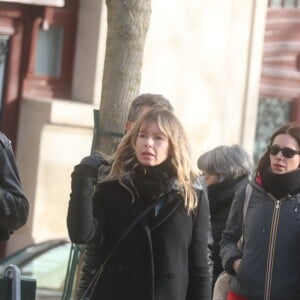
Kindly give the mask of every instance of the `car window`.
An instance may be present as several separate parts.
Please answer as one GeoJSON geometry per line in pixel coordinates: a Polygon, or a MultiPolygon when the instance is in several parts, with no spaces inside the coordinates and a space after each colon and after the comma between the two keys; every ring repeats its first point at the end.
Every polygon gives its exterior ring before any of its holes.
{"type": "Polygon", "coordinates": [[[42,244],[37,244],[31,245],[12,254],[7,257],[2,258],[0,261],[0,273],[3,273],[4,269],[10,264],[13,264],[18,265],[25,261],[26,261],[31,257],[37,253],[44,251],[45,251],[45,248],[46,244],[44,243],[40,243],[42,244]]]}
{"type": "Polygon", "coordinates": [[[67,267],[68,263],[68,259],[70,250],[70,244],[68,243],[66,244],[60,245],[47,251],[27,262],[23,265],[20,264],[21,276],[28,277],[36,279],[38,289],[59,290],[63,290],[67,267]]]}

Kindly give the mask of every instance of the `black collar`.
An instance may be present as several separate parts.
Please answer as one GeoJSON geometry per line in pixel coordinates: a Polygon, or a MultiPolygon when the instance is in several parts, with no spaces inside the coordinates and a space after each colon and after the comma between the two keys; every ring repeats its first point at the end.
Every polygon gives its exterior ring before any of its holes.
{"type": "Polygon", "coordinates": [[[274,174],[268,167],[262,174],[262,187],[268,192],[272,194],[275,198],[280,199],[288,195],[288,194],[293,195],[300,191],[300,169],[297,169],[294,171],[282,174],[274,174]]]}

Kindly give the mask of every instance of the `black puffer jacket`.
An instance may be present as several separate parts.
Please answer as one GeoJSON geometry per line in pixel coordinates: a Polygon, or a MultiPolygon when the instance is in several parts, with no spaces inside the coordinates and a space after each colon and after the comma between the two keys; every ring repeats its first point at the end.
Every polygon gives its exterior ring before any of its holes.
{"type": "Polygon", "coordinates": [[[14,155],[10,141],[4,134],[0,132],[0,241],[4,241],[8,239],[11,232],[19,228],[25,224],[27,220],[29,209],[29,204],[27,199],[23,193],[14,155]]]}
{"type": "Polygon", "coordinates": [[[237,190],[244,186],[249,182],[248,175],[244,175],[234,180],[228,180],[208,186],[208,195],[210,207],[211,221],[212,231],[214,243],[212,253],[212,258],[214,263],[213,274],[213,287],[216,280],[219,275],[223,270],[221,259],[219,254],[220,250],[219,244],[221,240],[221,235],[226,226],[226,222],[233,199],[237,190]]]}
{"type": "Polygon", "coordinates": [[[283,300],[300,299],[300,286],[299,284],[300,274],[300,171],[298,168],[296,171],[286,174],[276,175],[272,175],[273,186],[267,184],[269,179],[263,178],[263,188],[255,182],[252,183],[253,188],[244,224],[243,237],[244,235],[244,244],[243,253],[238,249],[236,244],[242,234],[243,205],[245,197],[245,191],[240,191],[234,199],[228,219],[226,230],[223,232],[221,244],[221,255],[224,268],[229,274],[235,274],[232,267],[233,261],[239,258],[242,259],[236,276],[238,283],[238,287],[233,289],[235,292],[246,297],[251,300],[283,300]],[[278,200],[270,193],[278,194],[285,192],[286,196],[278,200]],[[264,189],[267,188],[268,192],[264,189]]]}

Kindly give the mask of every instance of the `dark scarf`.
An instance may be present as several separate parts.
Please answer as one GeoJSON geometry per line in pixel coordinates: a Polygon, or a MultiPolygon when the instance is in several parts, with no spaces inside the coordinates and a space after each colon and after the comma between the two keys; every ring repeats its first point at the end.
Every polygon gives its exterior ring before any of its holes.
{"type": "Polygon", "coordinates": [[[294,171],[283,174],[274,174],[269,168],[262,173],[262,186],[267,192],[272,194],[276,199],[280,199],[289,194],[291,195],[295,194],[300,191],[300,169],[297,169],[294,171]]]}
{"type": "Polygon", "coordinates": [[[172,177],[176,176],[176,171],[168,159],[166,161],[156,166],[148,166],[138,165],[134,170],[134,177],[133,181],[139,195],[142,201],[146,201],[147,202],[155,200],[161,195],[171,190],[172,188],[170,181],[172,177]]]}
{"type": "Polygon", "coordinates": [[[211,214],[212,218],[216,214],[220,213],[220,211],[226,210],[230,207],[236,191],[242,186],[246,184],[249,180],[248,177],[248,173],[235,179],[231,179],[222,181],[222,182],[209,185],[207,188],[211,214]]]}

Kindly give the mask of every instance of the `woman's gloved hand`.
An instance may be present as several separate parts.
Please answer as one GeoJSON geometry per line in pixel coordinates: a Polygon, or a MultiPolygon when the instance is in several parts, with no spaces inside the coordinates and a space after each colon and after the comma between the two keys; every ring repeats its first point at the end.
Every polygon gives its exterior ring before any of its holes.
{"type": "Polygon", "coordinates": [[[89,178],[96,179],[98,174],[98,168],[90,165],[84,164],[79,164],[75,166],[73,171],[71,175],[72,178],[77,177],[85,177],[89,178]]]}

